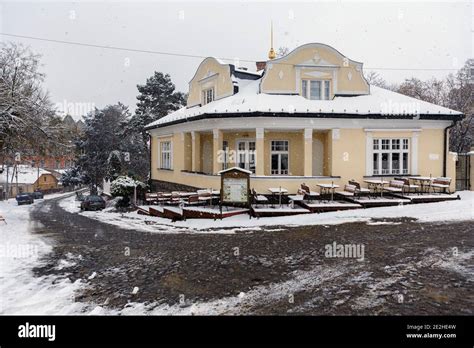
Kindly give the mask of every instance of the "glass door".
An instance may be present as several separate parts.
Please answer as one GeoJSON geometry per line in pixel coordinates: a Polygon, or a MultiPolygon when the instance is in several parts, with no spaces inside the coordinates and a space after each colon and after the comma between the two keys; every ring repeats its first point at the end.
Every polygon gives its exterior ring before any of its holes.
{"type": "Polygon", "coordinates": [[[251,171],[253,173],[255,173],[256,165],[255,161],[256,159],[255,153],[256,145],[255,140],[237,140],[237,163],[238,167],[251,171]]]}

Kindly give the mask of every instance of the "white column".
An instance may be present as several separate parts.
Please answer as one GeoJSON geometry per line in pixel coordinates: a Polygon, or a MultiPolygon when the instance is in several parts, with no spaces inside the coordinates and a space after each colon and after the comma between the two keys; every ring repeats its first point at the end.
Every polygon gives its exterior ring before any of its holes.
{"type": "Polygon", "coordinates": [[[254,173],[258,176],[263,176],[264,174],[264,128],[256,128],[256,157],[255,155],[256,163],[256,173],[254,173]]]}

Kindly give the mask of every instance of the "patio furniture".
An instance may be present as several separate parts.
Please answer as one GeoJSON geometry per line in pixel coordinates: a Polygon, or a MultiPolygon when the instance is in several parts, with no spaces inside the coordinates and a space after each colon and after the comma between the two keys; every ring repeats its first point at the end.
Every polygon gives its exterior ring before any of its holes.
{"type": "Polygon", "coordinates": [[[420,186],[415,184],[411,184],[409,179],[407,178],[394,178],[394,180],[404,181],[404,185],[403,188],[405,192],[410,193],[412,192],[412,189],[415,193],[419,190],[420,186]]]}
{"type": "Polygon", "coordinates": [[[212,200],[212,194],[209,190],[205,189],[206,190],[197,190],[198,197],[199,198],[197,199],[206,204],[211,204],[212,200]]]}
{"type": "Polygon", "coordinates": [[[251,194],[252,192],[252,197],[254,204],[258,204],[256,205],[262,204],[268,206],[268,198],[263,195],[259,195],[255,190],[256,189],[252,189],[251,194]]]}
{"type": "Polygon", "coordinates": [[[155,200],[156,202],[156,203],[160,204],[160,205],[165,203],[169,201],[171,197],[171,194],[168,193],[168,194],[162,192],[158,192],[155,200]]]}
{"type": "Polygon", "coordinates": [[[440,189],[439,192],[440,193],[444,192],[445,193],[451,193],[450,190],[451,178],[447,177],[439,177],[435,179],[434,179],[431,185],[431,189],[432,187],[434,193],[435,189],[440,189]]]}
{"type": "MultiPolygon", "coordinates": [[[[181,197],[178,191],[172,191],[170,196],[168,200],[168,203],[171,204],[178,204],[182,203],[181,197]]],[[[164,193],[163,198],[166,198],[166,196],[164,193]]]]}
{"type": "Polygon", "coordinates": [[[317,185],[320,189],[320,194],[321,196],[326,195],[330,196],[331,199],[329,200],[333,201],[335,190],[337,188],[340,186],[333,183],[330,184],[317,184],[317,185]]]}
{"type": "Polygon", "coordinates": [[[319,193],[314,191],[311,191],[309,187],[304,182],[298,190],[298,195],[303,195],[304,197],[309,199],[309,201],[312,201],[314,197],[319,197],[319,193]]]}
{"type": "MultiPolygon", "coordinates": [[[[284,188],[280,187],[276,188],[268,188],[268,189],[272,194],[272,195],[274,199],[274,197],[277,193],[279,197],[279,206],[281,209],[282,205],[281,200],[282,194],[284,194],[288,193],[288,190],[284,188]]],[[[274,200],[273,198],[272,200],[272,208],[274,208],[274,200]]]]}
{"type": "Polygon", "coordinates": [[[203,201],[199,199],[199,195],[195,193],[196,194],[191,195],[187,197],[187,202],[186,200],[185,205],[192,206],[201,205],[204,203],[203,201]]]}
{"type": "Polygon", "coordinates": [[[392,193],[401,193],[403,194],[404,185],[405,185],[403,181],[397,180],[390,180],[389,185],[388,187],[384,187],[383,190],[392,193]]]}
{"type": "Polygon", "coordinates": [[[360,183],[352,179],[348,181],[349,185],[352,185],[356,187],[355,194],[355,196],[359,196],[359,197],[364,194],[368,195],[370,199],[370,189],[361,187],[360,183]]]}
{"type": "Polygon", "coordinates": [[[410,177],[410,179],[414,181],[419,183],[420,187],[420,191],[419,192],[420,194],[425,193],[429,193],[433,179],[431,175],[428,177],[424,177],[420,176],[414,177],[410,177]]]}
{"type": "Polygon", "coordinates": [[[373,193],[375,197],[378,193],[380,193],[380,197],[383,197],[383,186],[389,184],[389,182],[381,180],[372,179],[364,180],[364,182],[368,184],[368,187],[373,193]]]}
{"type": "Polygon", "coordinates": [[[145,201],[147,205],[153,204],[157,202],[158,194],[160,193],[145,193],[145,201]]]}
{"type": "Polygon", "coordinates": [[[356,191],[357,189],[355,185],[347,184],[343,186],[345,187],[344,188],[343,191],[338,191],[337,194],[346,197],[355,197],[356,195],[356,191]]]}
{"type": "Polygon", "coordinates": [[[294,202],[299,201],[303,201],[305,199],[305,195],[303,194],[298,194],[296,195],[289,195],[288,198],[290,202],[294,204],[294,202]]]}

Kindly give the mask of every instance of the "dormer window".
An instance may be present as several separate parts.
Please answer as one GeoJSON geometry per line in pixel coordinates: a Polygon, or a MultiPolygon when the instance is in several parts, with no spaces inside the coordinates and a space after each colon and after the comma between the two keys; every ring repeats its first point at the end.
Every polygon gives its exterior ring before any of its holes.
{"type": "Polygon", "coordinates": [[[202,91],[202,105],[205,105],[213,101],[214,101],[214,88],[210,88],[202,91]]]}
{"type": "Polygon", "coordinates": [[[307,99],[314,100],[330,100],[330,80],[315,80],[303,79],[301,86],[301,95],[307,99]]]}

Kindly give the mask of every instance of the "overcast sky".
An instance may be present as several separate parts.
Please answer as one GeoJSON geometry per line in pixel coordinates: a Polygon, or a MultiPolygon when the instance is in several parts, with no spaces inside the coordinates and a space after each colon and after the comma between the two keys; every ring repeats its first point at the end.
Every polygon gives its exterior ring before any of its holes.
{"type": "MultiPolygon", "coordinates": [[[[426,79],[433,77],[441,78],[461,67],[467,59],[474,56],[472,32],[474,17],[471,1],[444,2],[426,1],[421,2],[403,1],[386,3],[349,1],[273,2],[260,1],[168,2],[164,1],[134,2],[81,1],[75,2],[0,2],[0,32],[34,37],[136,49],[247,60],[266,60],[269,47],[270,21],[274,22],[274,47],[286,46],[291,49],[308,42],[321,42],[332,46],[351,59],[363,62],[365,71],[377,68],[380,75],[389,81],[400,82],[411,76],[426,79]],[[437,71],[415,70],[384,70],[388,68],[419,69],[447,69],[437,71]]],[[[137,95],[136,85],[143,83],[155,70],[170,74],[178,90],[187,92],[189,82],[202,59],[103,49],[0,36],[0,40],[18,41],[30,46],[36,52],[42,55],[42,70],[46,75],[45,86],[49,91],[55,104],[75,103],[77,112],[81,113],[81,106],[92,105],[100,107],[120,101],[134,109],[137,95]]],[[[240,65],[254,69],[254,64],[242,62],[240,65]]]]}

